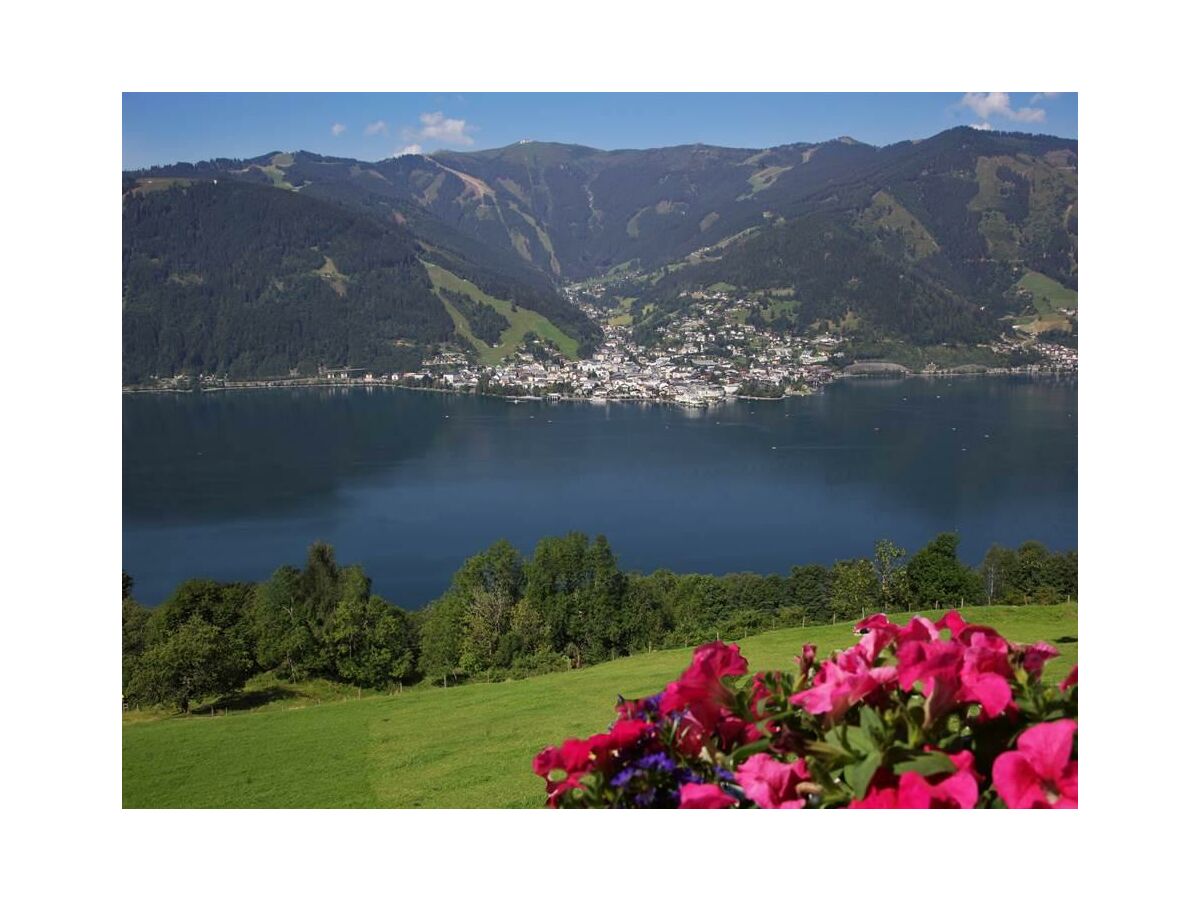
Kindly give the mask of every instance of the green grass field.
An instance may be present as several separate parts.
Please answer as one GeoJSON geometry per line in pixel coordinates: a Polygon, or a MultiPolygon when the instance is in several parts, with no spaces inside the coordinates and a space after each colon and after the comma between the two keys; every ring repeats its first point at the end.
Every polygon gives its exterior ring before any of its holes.
{"type": "Polygon", "coordinates": [[[1072,330],[1071,322],[1062,310],[1077,308],[1077,292],[1042,274],[1034,271],[1027,271],[1016,285],[1031,295],[1034,314],[1014,320],[1024,332],[1035,335],[1043,331],[1054,329],[1063,330],[1072,330]]]}
{"type": "Polygon", "coordinates": [[[1033,296],[1034,304],[1039,314],[1050,315],[1061,309],[1073,309],[1077,307],[1077,292],[1038,272],[1029,271],[1018,281],[1018,287],[1027,291],[1033,296]]]}
{"type": "MultiPolygon", "coordinates": [[[[131,807],[540,807],[544,797],[542,783],[530,770],[531,759],[543,746],[602,730],[611,720],[618,693],[631,698],[656,692],[680,673],[690,658],[689,648],[648,653],[588,668],[511,682],[410,690],[400,694],[353,697],[352,689],[342,688],[318,697],[288,697],[250,711],[147,720],[128,714],[123,730],[123,804],[131,807]]],[[[1047,678],[1060,679],[1077,660],[1077,605],[1045,607],[995,607],[964,610],[966,620],[994,625],[1012,641],[1053,641],[1063,655],[1047,666],[1047,678]]],[[[805,642],[816,642],[823,653],[855,642],[846,625],[772,631],[739,642],[753,669],[787,667],[805,642]]]]}
{"type": "Polygon", "coordinates": [[[519,347],[526,333],[532,331],[544,340],[556,346],[563,354],[572,359],[578,359],[578,342],[564,333],[547,318],[526,308],[514,308],[513,303],[487,295],[475,285],[432,263],[424,262],[435,289],[446,289],[467,295],[477,301],[489,305],[508,320],[509,325],[501,334],[500,344],[493,347],[476,337],[471,331],[464,317],[443,297],[442,302],[455,324],[456,331],[468,339],[477,350],[482,361],[488,365],[496,365],[519,347]]]}
{"type": "Polygon", "coordinates": [[[170,189],[174,187],[186,187],[196,182],[198,179],[181,177],[157,177],[155,178],[142,178],[138,179],[132,193],[143,194],[170,189]]]}

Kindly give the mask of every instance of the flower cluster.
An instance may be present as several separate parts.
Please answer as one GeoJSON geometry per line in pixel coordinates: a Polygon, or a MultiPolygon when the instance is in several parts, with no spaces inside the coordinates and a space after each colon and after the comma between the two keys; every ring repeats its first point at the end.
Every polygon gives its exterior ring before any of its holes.
{"type": "Polygon", "coordinates": [[[812,644],[804,647],[793,672],[761,672],[751,676],[737,645],[716,642],[696,648],[691,665],[659,695],[617,703],[617,718],[606,732],[544,749],[533,761],[533,771],[545,780],[550,807],[807,808],[1074,808],[1077,804],[1077,669],[1058,685],[1042,683],[1043,667],[1059,652],[1048,643],[1015,644],[990,627],[966,623],[955,610],[935,622],[918,615],[903,627],[878,614],[857,623],[858,644],[820,661],[812,644]]]}

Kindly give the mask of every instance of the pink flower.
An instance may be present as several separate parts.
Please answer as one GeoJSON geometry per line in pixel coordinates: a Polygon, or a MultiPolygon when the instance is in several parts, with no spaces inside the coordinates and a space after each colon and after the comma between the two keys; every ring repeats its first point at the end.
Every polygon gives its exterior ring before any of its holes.
{"type": "Polygon", "coordinates": [[[950,756],[956,767],[956,772],[927,778],[916,772],[906,772],[900,775],[898,783],[890,773],[880,773],[863,799],[850,801],[849,809],[876,808],[926,809],[943,808],[973,808],[978,800],[978,777],[973,768],[974,759],[969,750],[950,756]]]}
{"type": "Polygon", "coordinates": [[[791,696],[791,702],[802,707],[814,715],[826,713],[835,721],[841,718],[849,708],[881,688],[888,686],[896,679],[896,668],[891,666],[873,667],[863,654],[854,649],[839,654],[835,660],[827,660],[814,678],[812,687],[791,696]]]}
{"type": "Polygon", "coordinates": [[[937,641],[940,637],[938,627],[927,618],[920,616],[914,616],[909,623],[898,631],[896,638],[897,645],[901,646],[910,642],[918,642],[937,641]]]}
{"type": "Polygon", "coordinates": [[[856,647],[868,662],[874,662],[882,651],[894,641],[901,630],[899,626],[889,622],[886,615],[877,613],[859,622],[855,627],[856,632],[866,632],[856,647]]]}
{"type": "Polygon", "coordinates": [[[961,631],[967,626],[960,613],[956,610],[952,609],[940,618],[935,625],[936,629],[949,628],[952,638],[957,639],[961,631]]]}
{"type": "Polygon", "coordinates": [[[960,631],[959,641],[967,640],[961,675],[962,684],[957,696],[960,701],[980,703],[983,709],[983,719],[989,719],[998,716],[1013,702],[1010,681],[1013,675],[1008,656],[1009,648],[1007,641],[990,629],[983,630],[978,626],[968,626],[960,631]]]}
{"type": "Polygon", "coordinates": [[[718,809],[730,807],[737,803],[736,799],[714,784],[689,784],[682,785],[680,792],[679,809],[718,809]]]}
{"type": "Polygon", "coordinates": [[[794,659],[801,671],[802,675],[807,673],[814,663],[816,658],[816,646],[812,643],[803,645],[802,654],[794,659]]]}
{"type": "Polygon", "coordinates": [[[545,779],[548,802],[551,807],[557,807],[559,798],[564,794],[579,786],[581,777],[591,769],[593,757],[592,740],[568,739],[559,747],[547,747],[535,756],[532,765],[534,773],[545,779]],[[551,774],[556,771],[562,771],[566,774],[560,779],[554,779],[551,774]]]}
{"type": "Polygon", "coordinates": [[[608,735],[597,735],[594,739],[594,749],[598,751],[598,755],[621,751],[636,743],[656,730],[654,725],[648,722],[635,720],[623,719],[615,722],[610,728],[608,735]]]}
{"type": "Polygon", "coordinates": [[[894,785],[872,786],[863,799],[852,799],[848,805],[848,809],[892,809],[901,808],[899,804],[898,788],[894,785]]]}
{"type": "Polygon", "coordinates": [[[748,670],[748,664],[736,644],[730,645],[717,641],[697,648],[694,652],[692,663],[681,675],[678,680],[669,684],[663,694],[660,709],[665,714],[688,711],[702,727],[710,730],[719,720],[722,707],[728,706],[732,698],[731,692],[721,679],[744,675],[748,670]]]}
{"type": "Polygon", "coordinates": [[[978,799],[978,777],[973,768],[974,758],[970,751],[963,751],[950,757],[956,768],[956,772],[928,779],[915,772],[907,772],[900,775],[899,792],[899,808],[954,808],[969,809],[974,807],[978,799]]]}
{"type": "Polygon", "coordinates": [[[1071,759],[1077,724],[1074,720],[1059,720],[1032,726],[1018,737],[1016,750],[999,754],[993,765],[992,778],[999,796],[1009,808],[1078,808],[1077,762],[1071,759]]]}
{"type": "Polygon", "coordinates": [[[735,777],[747,798],[763,809],[792,809],[805,807],[805,801],[798,791],[798,787],[810,777],[804,759],[799,759],[792,763],[779,762],[767,753],[758,753],[745,760],[736,772],[735,777]]]}
{"type": "Polygon", "coordinates": [[[953,611],[936,624],[941,628],[949,619],[952,633],[956,635],[953,640],[902,640],[897,650],[899,685],[906,692],[919,680],[926,699],[926,724],[932,723],[959,703],[979,703],[983,710],[982,719],[995,718],[1012,705],[1011,680],[1012,672],[1008,657],[1009,643],[992,629],[963,623],[957,612],[953,611]]]}
{"type": "MultiPolygon", "coordinates": [[[[752,743],[761,739],[769,733],[778,733],[780,729],[779,723],[770,723],[760,724],[760,720],[767,716],[770,711],[764,707],[771,697],[771,692],[767,684],[767,673],[759,672],[753,676],[750,686],[749,704],[751,721],[745,721],[733,715],[726,710],[722,710],[722,717],[716,725],[716,730],[722,741],[722,746],[730,749],[743,744],[752,743]]],[[[779,672],[770,673],[778,678],[779,672]]]]}
{"type": "MultiPolygon", "coordinates": [[[[760,740],[765,736],[756,723],[746,721],[722,709],[721,716],[713,727],[712,731],[716,736],[721,747],[727,750],[731,750],[739,746],[760,740]]],[[[774,730],[779,730],[776,725],[774,730]]]]}
{"type": "Polygon", "coordinates": [[[1071,671],[1065,679],[1058,686],[1060,691],[1065,692],[1070,687],[1077,684],[1077,665],[1072,667],[1071,671]]]}
{"type": "Polygon", "coordinates": [[[955,706],[962,684],[961,673],[964,651],[958,643],[940,640],[924,642],[912,641],[901,646],[897,652],[899,686],[907,692],[919,681],[926,699],[925,710],[925,720],[928,725],[955,706]]]}
{"type": "Polygon", "coordinates": [[[620,719],[611,726],[610,731],[594,735],[586,739],[569,738],[559,747],[546,747],[533,758],[532,771],[544,779],[551,806],[557,806],[558,797],[580,785],[582,776],[604,767],[613,760],[615,754],[633,745],[656,730],[653,724],[634,720],[620,719]],[[565,773],[563,778],[555,779],[552,774],[559,771],[565,773]]]}
{"type": "Polygon", "coordinates": [[[1056,648],[1045,642],[1039,642],[1021,648],[1021,665],[1032,678],[1040,678],[1046,662],[1060,655],[1056,648]]]}

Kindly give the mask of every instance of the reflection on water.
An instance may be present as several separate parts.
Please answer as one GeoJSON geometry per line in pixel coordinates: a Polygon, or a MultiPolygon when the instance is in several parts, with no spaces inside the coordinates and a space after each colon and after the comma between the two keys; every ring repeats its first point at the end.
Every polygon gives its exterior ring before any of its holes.
{"type": "Polygon", "coordinates": [[[127,396],[124,401],[124,566],[136,579],[139,599],[157,603],[186,576],[262,579],[279,563],[301,561],[306,545],[319,538],[333,542],[342,561],[366,564],[377,590],[392,601],[416,607],[438,595],[461,559],[503,536],[528,552],[540,536],[574,529],[607,534],[627,568],[703,571],[784,571],[793,564],[868,554],[875,539],[886,535],[912,551],[939,530],[959,530],[964,557],[976,561],[991,543],[1039,539],[1058,549],[1076,542],[1077,388],[1074,379],[914,379],[841,381],[820,395],[777,402],[742,402],[704,409],[631,404],[527,403],[396,390],[311,389],[127,396]]]}

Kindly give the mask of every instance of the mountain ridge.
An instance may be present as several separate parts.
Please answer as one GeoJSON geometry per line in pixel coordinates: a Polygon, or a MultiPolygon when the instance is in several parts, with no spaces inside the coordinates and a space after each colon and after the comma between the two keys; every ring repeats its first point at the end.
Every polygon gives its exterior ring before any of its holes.
{"type": "Polygon", "coordinates": [[[792,292],[775,326],[802,330],[851,315],[871,336],[925,342],[980,341],[1003,333],[1009,320],[1036,312],[1024,286],[1032,276],[1070,291],[1077,287],[1077,140],[1046,135],[959,128],[878,147],[845,137],[758,149],[692,144],[658,148],[607,150],[556,142],[524,141],[497,148],[401,155],[371,162],[301,151],[274,151],[247,159],[218,159],[123,172],[123,189],[127,199],[201,179],[278,189],[388,224],[400,240],[412,238],[420,255],[475,283],[485,294],[542,312],[587,350],[598,331],[560,295],[561,284],[628,272],[621,289],[644,336],[654,331],[653,313],[687,308],[680,299],[718,282],[746,291],[792,292]],[[833,268],[811,249],[822,240],[838,247],[841,263],[833,268]]]}

